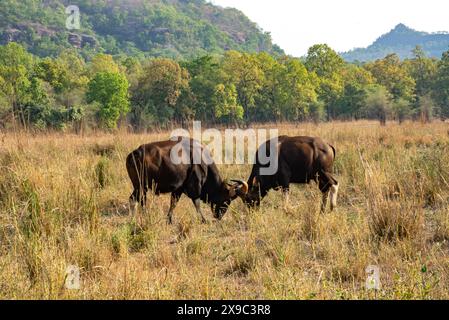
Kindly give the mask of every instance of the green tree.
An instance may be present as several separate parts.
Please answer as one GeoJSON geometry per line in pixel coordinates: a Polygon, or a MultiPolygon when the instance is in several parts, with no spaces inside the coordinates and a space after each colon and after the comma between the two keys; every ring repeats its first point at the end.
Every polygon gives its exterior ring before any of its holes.
{"type": "Polygon", "coordinates": [[[119,73],[101,72],[96,74],[94,78],[89,82],[87,94],[87,103],[98,103],[100,107],[98,114],[101,123],[103,127],[110,129],[116,128],[119,118],[127,114],[129,110],[128,89],[129,85],[125,76],[119,73]]]}
{"type": "Polygon", "coordinates": [[[29,96],[30,78],[31,77],[30,70],[32,70],[34,62],[32,55],[27,52],[23,47],[15,43],[11,43],[5,46],[0,46],[0,77],[4,80],[0,82],[0,90],[2,94],[8,102],[10,112],[12,116],[12,121],[15,125],[17,119],[22,126],[26,126],[27,121],[25,117],[24,108],[25,104],[28,100],[29,96]]]}
{"type": "Polygon", "coordinates": [[[252,119],[257,112],[256,107],[256,99],[262,86],[264,76],[259,64],[255,56],[249,54],[232,51],[228,51],[224,56],[222,63],[222,69],[225,77],[224,82],[227,84],[234,84],[236,88],[238,96],[238,103],[244,108],[247,121],[252,121],[252,119]]]}
{"type": "Polygon", "coordinates": [[[312,120],[315,124],[319,124],[320,122],[325,120],[326,116],[326,112],[324,104],[322,101],[318,101],[310,104],[309,109],[309,120],[312,120]]]}
{"type": "Polygon", "coordinates": [[[39,129],[45,129],[48,127],[55,127],[59,124],[60,125],[62,120],[57,123],[52,116],[57,113],[55,109],[52,108],[53,104],[52,89],[50,84],[34,76],[30,81],[30,85],[27,90],[27,100],[24,101],[23,110],[24,118],[28,127],[33,126],[39,129]]]}
{"type": "Polygon", "coordinates": [[[372,74],[378,83],[386,88],[391,94],[394,100],[404,99],[408,101],[413,102],[415,98],[415,81],[409,74],[407,69],[396,54],[390,54],[383,59],[367,64],[366,67],[372,74]]]}
{"type": "Polygon", "coordinates": [[[365,101],[365,105],[362,111],[365,117],[373,119],[378,119],[382,125],[386,125],[387,118],[390,113],[391,115],[391,102],[392,98],[391,95],[386,88],[380,85],[373,85],[367,89],[367,93],[365,101]]]}
{"type": "Polygon", "coordinates": [[[279,85],[280,78],[280,74],[283,73],[285,68],[273,57],[265,53],[260,53],[257,57],[258,63],[263,75],[262,83],[258,93],[255,97],[255,103],[257,108],[247,111],[252,114],[247,117],[253,121],[257,121],[261,122],[277,120],[281,119],[282,115],[282,102],[280,98],[284,96],[284,88],[279,85]]]}
{"type": "Polygon", "coordinates": [[[302,63],[297,59],[288,58],[281,61],[281,69],[280,67],[277,77],[277,89],[280,103],[281,119],[279,120],[292,120],[297,121],[306,119],[309,113],[309,108],[311,104],[315,104],[317,100],[316,88],[318,84],[318,80],[316,76],[310,74],[302,63]]]}
{"type": "Polygon", "coordinates": [[[449,50],[443,54],[441,59],[438,64],[438,70],[436,74],[433,89],[433,98],[440,110],[441,116],[444,119],[449,117],[449,50]]]}
{"type": "Polygon", "coordinates": [[[363,107],[366,99],[367,88],[375,82],[370,72],[358,66],[351,64],[349,64],[342,69],[342,76],[344,84],[343,94],[337,99],[335,112],[338,117],[348,119],[357,119],[360,115],[360,111],[363,107]]]}
{"type": "Polygon", "coordinates": [[[35,74],[41,79],[47,82],[55,89],[56,93],[60,93],[65,90],[69,87],[69,75],[70,71],[66,68],[69,67],[56,59],[46,58],[40,61],[39,61],[35,69],[35,74]]]}
{"type": "Polygon", "coordinates": [[[141,61],[138,58],[134,57],[126,56],[120,61],[121,65],[125,68],[125,73],[128,80],[131,88],[135,88],[138,84],[139,79],[142,75],[143,70],[141,61]]]}
{"type": "Polygon", "coordinates": [[[437,109],[433,100],[430,94],[425,95],[420,98],[419,102],[419,113],[421,122],[425,123],[429,123],[433,121],[432,120],[435,114],[437,109]]]}
{"type": "Polygon", "coordinates": [[[259,121],[292,121],[303,120],[308,116],[310,105],[316,102],[317,98],[316,89],[318,82],[316,75],[309,73],[302,62],[298,59],[283,57],[285,58],[276,59],[264,53],[262,53],[257,56],[259,67],[262,72],[262,85],[256,97],[256,111],[253,119],[259,121]]]}
{"type": "Polygon", "coordinates": [[[242,106],[238,105],[237,98],[237,91],[234,85],[232,84],[226,87],[223,83],[216,86],[213,98],[215,113],[216,118],[224,121],[228,123],[232,123],[237,125],[243,118],[244,110],[242,106]]]}
{"type": "Polygon", "coordinates": [[[343,93],[344,85],[341,75],[342,70],[345,64],[343,59],[333,50],[327,44],[319,44],[313,46],[309,49],[306,57],[305,64],[309,72],[314,72],[319,77],[320,83],[319,89],[318,91],[320,99],[326,103],[328,121],[336,115],[335,109],[338,100],[343,93]]]}
{"type": "Polygon", "coordinates": [[[412,116],[413,114],[413,110],[411,105],[410,102],[404,99],[399,99],[395,101],[394,101],[392,105],[392,110],[395,117],[398,121],[400,124],[406,119],[412,116]]]}
{"type": "Polygon", "coordinates": [[[9,109],[10,109],[9,105],[8,100],[4,92],[2,92],[1,87],[2,89],[5,85],[5,81],[0,75],[0,127],[1,127],[5,128],[7,124],[8,120],[9,109]]]}
{"type": "Polygon", "coordinates": [[[156,121],[163,125],[170,121],[183,116],[179,103],[179,99],[184,92],[189,90],[189,73],[176,62],[171,59],[161,58],[152,60],[143,67],[142,75],[132,93],[133,109],[133,123],[138,127],[144,127],[152,124],[156,121]],[[151,123],[141,122],[145,119],[151,123]]]}
{"type": "Polygon", "coordinates": [[[57,59],[57,63],[63,66],[68,72],[67,78],[68,76],[69,85],[68,89],[71,90],[77,88],[81,88],[86,86],[89,81],[87,67],[85,62],[83,58],[74,50],[65,50],[59,55],[57,59]]]}
{"type": "Polygon", "coordinates": [[[188,71],[190,75],[190,81],[189,85],[193,98],[192,105],[193,116],[202,121],[214,122],[216,120],[215,111],[212,107],[214,105],[213,98],[215,92],[216,86],[224,81],[224,75],[217,59],[209,55],[207,55],[184,63],[183,65],[188,71]]]}
{"type": "Polygon", "coordinates": [[[428,94],[432,91],[433,83],[438,67],[436,59],[428,58],[423,50],[419,45],[413,51],[413,59],[411,59],[404,61],[404,65],[408,71],[410,75],[415,81],[416,84],[415,93],[419,98],[428,94]]]}
{"type": "MultiPolygon", "coordinates": [[[[65,50],[55,59],[56,63],[64,72],[64,85],[62,88],[61,92],[57,93],[55,99],[57,104],[63,106],[68,110],[70,114],[76,113],[77,114],[81,114],[86,117],[88,114],[83,112],[79,113],[75,110],[85,109],[86,104],[84,99],[86,94],[88,84],[90,80],[88,76],[88,69],[84,60],[75,50],[65,50]]],[[[77,119],[78,123],[83,119],[77,119]]]]}
{"type": "Polygon", "coordinates": [[[416,84],[415,89],[416,100],[413,106],[415,115],[420,114],[422,119],[421,108],[423,104],[426,105],[431,97],[438,68],[438,61],[435,59],[428,58],[423,50],[419,45],[413,51],[413,58],[404,61],[404,64],[412,78],[414,79],[416,84]]]}
{"type": "Polygon", "coordinates": [[[90,64],[89,71],[90,75],[94,75],[97,73],[103,72],[112,73],[119,73],[123,71],[123,69],[122,71],[117,63],[116,63],[111,55],[103,54],[96,54],[98,55],[94,56],[90,64]]]}

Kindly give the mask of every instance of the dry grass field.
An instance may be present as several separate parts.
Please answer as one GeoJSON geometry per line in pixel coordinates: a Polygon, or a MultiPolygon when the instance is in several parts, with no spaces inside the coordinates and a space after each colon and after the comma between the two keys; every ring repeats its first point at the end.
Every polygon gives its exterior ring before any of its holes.
{"type": "MultiPolygon", "coordinates": [[[[341,184],[337,211],[319,214],[321,194],[315,184],[292,187],[291,209],[284,210],[281,192],[271,192],[258,211],[249,212],[240,200],[235,201],[221,222],[214,222],[209,208],[204,205],[203,210],[210,223],[201,225],[191,200],[184,196],[176,210],[172,227],[165,223],[170,199],[169,195],[150,198],[145,212],[132,217],[128,211],[128,198],[132,190],[125,168],[125,159],[128,153],[143,143],[166,139],[170,133],[135,135],[125,133],[82,136],[59,134],[38,135],[8,134],[0,135],[0,298],[5,299],[449,299],[449,125],[438,122],[424,125],[419,123],[389,124],[384,128],[373,122],[282,125],[279,134],[320,136],[337,148],[336,175],[341,184]],[[82,283],[80,290],[67,290],[64,285],[67,265],[79,265],[82,283]],[[366,268],[370,265],[380,266],[381,291],[366,291],[366,268]]],[[[219,166],[224,178],[248,178],[250,166],[219,166]]]]}

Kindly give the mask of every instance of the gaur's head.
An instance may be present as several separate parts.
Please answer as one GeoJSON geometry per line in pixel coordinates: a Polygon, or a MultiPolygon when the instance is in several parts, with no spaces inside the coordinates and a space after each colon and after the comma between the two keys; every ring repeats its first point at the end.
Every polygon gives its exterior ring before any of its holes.
{"type": "Polygon", "coordinates": [[[248,187],[249,189],[247,194],[243,197],[242,198],[248,208],[253,208],[258,207],[260,206],[261,198],[261,188],[259,179],[255,176],[253,179],[248,182],[248,187]]]}
{"type": "Polygon", "coordinates": [[[229,183],[225,182],[221,185],[221,189],[217,196],[211,201],[211,206],[214,213],[214,217],[219,220],[221,220],[227,211],[230,204],[234,200],[238,197],[244,198],[248,192],[248,185],[246,182],[239,180],[230,180],[234,183],[229,183]]]}

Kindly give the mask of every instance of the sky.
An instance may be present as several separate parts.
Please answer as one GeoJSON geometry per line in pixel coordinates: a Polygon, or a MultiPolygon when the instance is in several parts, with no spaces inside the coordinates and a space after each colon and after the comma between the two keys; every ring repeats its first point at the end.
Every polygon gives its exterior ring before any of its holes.
{"type": "Polygon", "coordinates": [[[210,0],[210,2],[225,7],[233,7],[242,11],[265,31],[271,32],[274,42],[291,55],[302,56],[306,54],[309,47],[318,43],[326,43],[338,52],[342,52],[359,47],[366,47],[372,43],[380,36],[388,32],[398,24],[403,23],[408,26],[419,31],[435,32],[440,31],[449,31],[449,1],[444,0],[334,0],[210,0]]]}

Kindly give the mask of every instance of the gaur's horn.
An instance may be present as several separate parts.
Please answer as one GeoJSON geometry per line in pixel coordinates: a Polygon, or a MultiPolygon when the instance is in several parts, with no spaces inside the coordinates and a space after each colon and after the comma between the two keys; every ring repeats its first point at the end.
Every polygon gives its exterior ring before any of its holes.
{"type": "Polygon", "coordinates": [[[240,190],[241,190],[243,194],[247,194],[249,190],[249,187],[247,183],[241,180],[230,180],[232,181],[239,184],[240,186],[240,190]]]}

